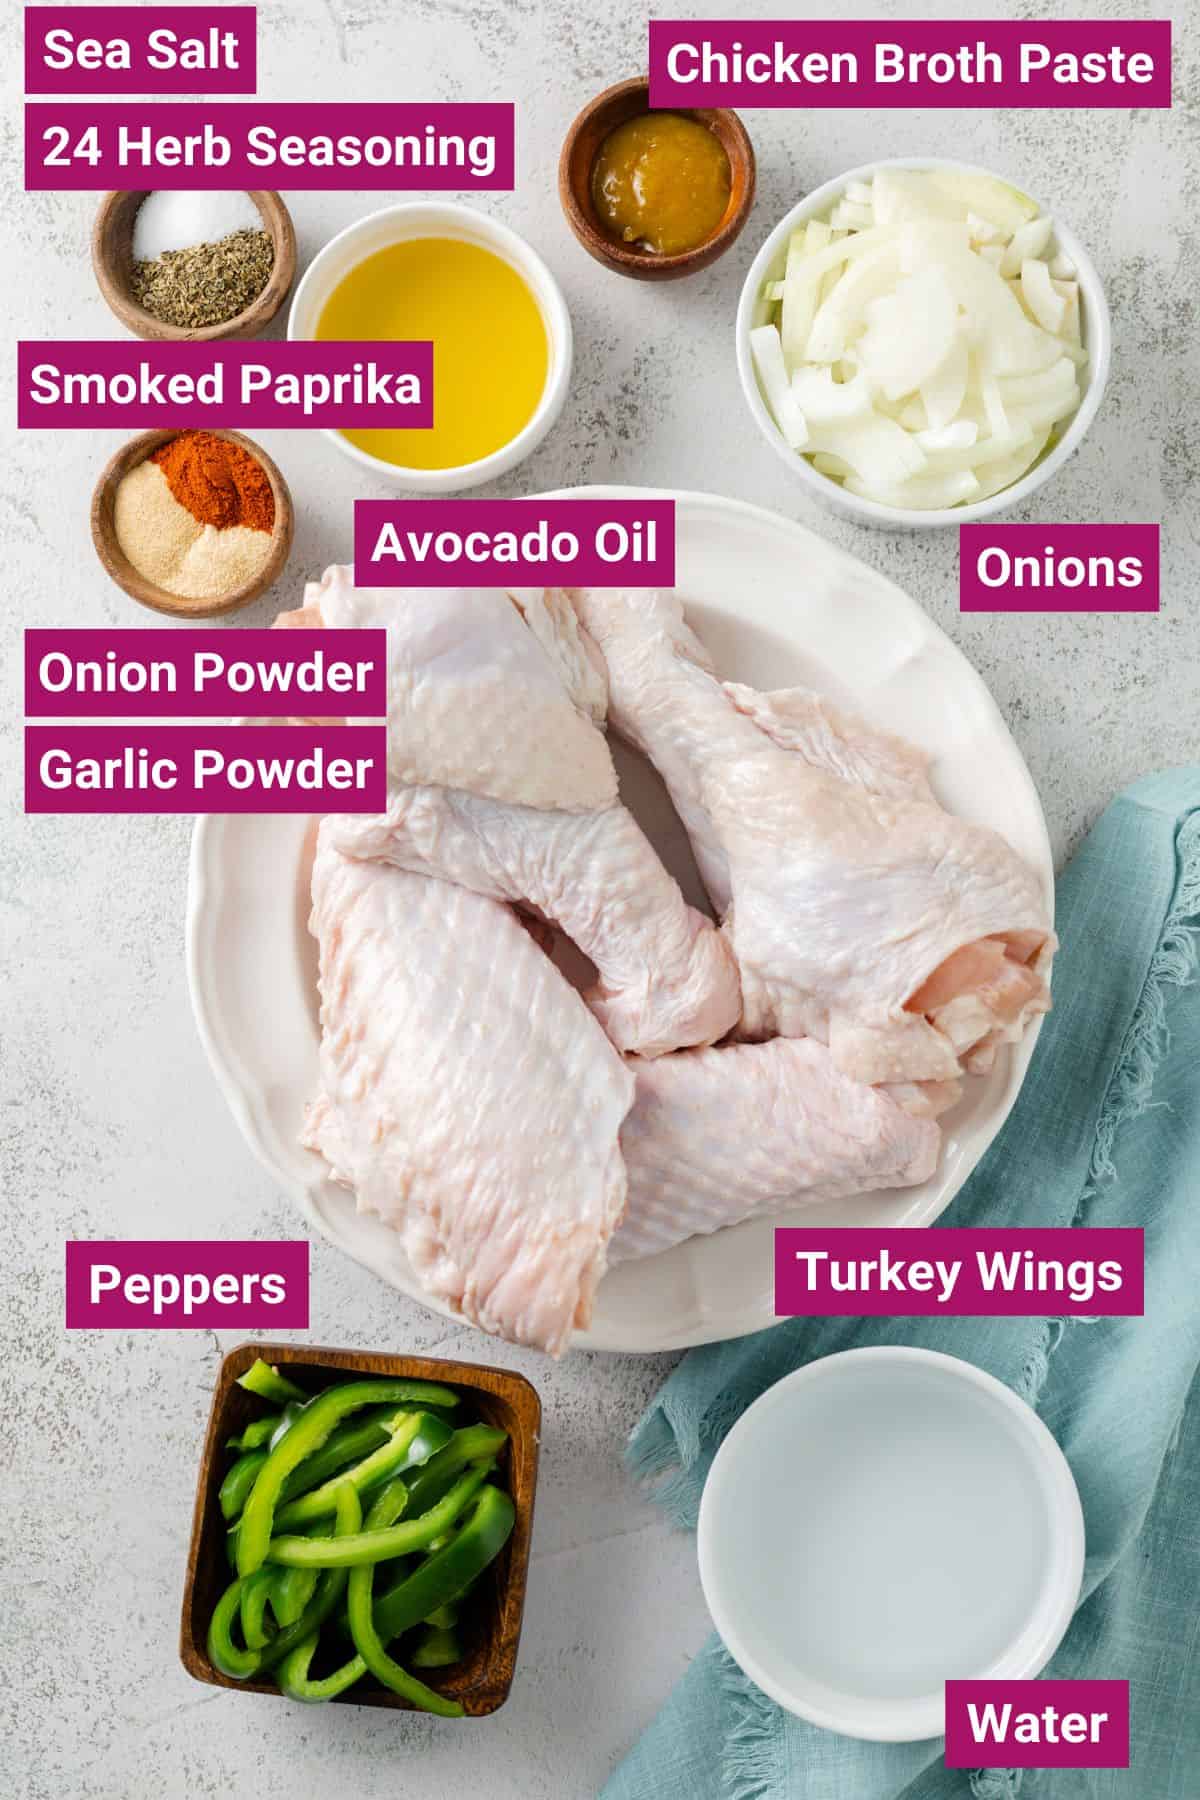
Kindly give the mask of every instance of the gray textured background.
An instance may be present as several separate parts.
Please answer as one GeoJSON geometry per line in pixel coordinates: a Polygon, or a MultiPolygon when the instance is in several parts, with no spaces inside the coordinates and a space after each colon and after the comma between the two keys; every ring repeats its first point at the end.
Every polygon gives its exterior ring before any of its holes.
{"type": "MultiPolygon", "coordinates": [[[[260,0],[260,92],[269,99],[513,99],[519,104],[518,191],[481,202],[530,237],[562,281],[576,328],[577,368],[564,419],[539,452],[495,491],[512,494],[593,480],[687,486],[753,499],[819,529],[907,586],[982,669],[1031,765],[1061,858],[1115,790],[1146,770],[1197,754],[1200,634],[1196,621],[1200,156],[1195,5],[1093,4],[1092,16],[1175,15],[1177,103],[1171,112],[749,112],[759,157],[759,201],[745,237],[719,266],[684,285],[655,289],[603,274],[578,248],[559,215],[554,176],[563,130],[598,88],[644,67],[644,15],[590,0],[260,0]],[[737,293],[757,243],[792,200],[840,171],[881,155],[952,154],[1004,171],[1069,220],[1095,255],[1114,310],[1115,356],[1107,400],[1082,452],[1022,516],[1042,520],[1162,520],[1164,609],[1158,618],[958,618],[955,535],[865,533],[810,504],[758,437],[740,400],[729,340],[737,293]]],[[[176,1662],[177,1615],[197,1456],[221,1342],[216,1334],[66,1335],[61,1326],[65,1237],[287,1235],[298,1221],[241,1143],[205,1066],[190,1018],[181,953],[188,821],[21,817],[19,627],[147,623],[97,566],[86,527],[90,487],[120,433],[11,436],[11,400],[0,515],[9,627],[4,636],[5,835],[0,883],[6,975],[3,1040],[5,1254],[2,1258],[4,1602],[0,1617],[0,1791],[30,1800],[257,1794],[455,1797],[472,1793],[574,1800],[591,1795],[680,1673],[707,1630],[689,1541],[672,1537],[621,1474],[618,1449],[666,1362],[576,1355],[560,1366],[485,1343],[404,1301],[320,1242],[313,1246],[313,1341],[493,1356],[533,1375],[545,1402],[544,1456],[526,1631],[514,1697],[495,1719],[459,1728],[351,1708],[304,1709],[193,1685],[176,1662]]],[[[4,303],[12,337],[116,335],[91,279],[86,246],[94,196],[21,193],[18,6],[4,20],[4,303]]],[[[263,624],[329,561],[348,556],[351,499],[371,490],[319,437],[263,434],[291,483],[300,518],[288,581],[242,620],[263,624]]],[[[296,195],[302,260],[343,225],[388,197],[296,195]]],[[[830,6],[684,3],[657,6],[658,16],[829,16],[830,6]]],[[[1071,16],[1079,7],[991,0],[989,16],[1071,16]]],[[[973,7],[883,7],[890,17],[970,15],[973,7]]]]}

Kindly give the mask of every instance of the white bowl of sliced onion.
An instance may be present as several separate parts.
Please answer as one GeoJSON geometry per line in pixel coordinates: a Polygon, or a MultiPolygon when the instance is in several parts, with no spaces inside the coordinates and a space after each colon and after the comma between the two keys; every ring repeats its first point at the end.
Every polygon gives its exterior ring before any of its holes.
{"type": "Polygon", "coordinates": [[[749,407],[769,444],[820,499],[863,522],[891,528],[954,525],[988,517],[1019,504],[1050,478],[1079,445],[1097,412],[1108,375],[1112,339],[1108,309],[1096,269],[1074,235],[1021,191],[988,171],[943,159],[886,160],[851,171],[816,190],[782,218],[754,259],[741,294],[736,327],[737,366],[749,407]]]}

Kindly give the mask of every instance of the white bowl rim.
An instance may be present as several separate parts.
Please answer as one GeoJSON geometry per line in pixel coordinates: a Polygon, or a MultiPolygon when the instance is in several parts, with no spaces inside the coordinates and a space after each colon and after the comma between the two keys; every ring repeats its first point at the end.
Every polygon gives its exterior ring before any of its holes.
{"type": "Polygon", "coordinates": [[[1050,209],[1058,245],[1077,265],[1089,357],[1089,378],[1078,408],[1060,440],[1047,455],[1013,484],[982,500],[951,508],[920,510],[892,507],[854,495],[813,469],[802,454],[787,446],[759,390],[749,350],[750,319],[766,276],[765,272],[786,236],[802,221],[814,216],[853,180],[867,180],[881,168],[916,170],[942,168],[989,177],[1024,195],[1024,187],[992,169],[947,157],[913,155],[873,160],[827,181],[796,203],[772,229],[753,259],[741,290],[735,324],[735,351],[742,388],[753,417],[773,450],[828,507],[887,528],[935,528],[979,521],[1009,509],[1041,487],[1078,448],[1097,413],[1106,388],[1111,360],[1111,321],[1105,293],[1093,260],[1070,228],[1050,209]]]}
{"type": "Polygon", "coordinates": [[[549,366],[545,386],[536,410],[516,437],[487,456],[469,463],[434,469],[413,468],[389,462],[355,446],[337,428],[324,428],[321,434],[354,463],[393,484],[428,494],[456,492],[499,477],[529,455],[557,421],[566,399],[573,363],[573,335],[570,317],[560,285],[539,253],[517,231],[486,213],[460,202],[422,199],[379,208],[350,223],[327,241],[312,259],[296,287],[288,313],[287,340],[313,342],[296,331],[298,313],[321,274],[362,233],[385,222],[412,223],[423,213],[431,225],[448,218],[466,223],[490,240],[518,272],[535,275],[539,287],[530,284],[546,326],[549,348],[549,366]]]}
{"type": "Polygon", "coordinates": [[[737,1626],[716,1594],[718,1553],[711,1529],[714,1485],[727,1480],[737,1458],[739,1433],[750,1416],[778,1409],[798,1386],[811,1386],[848,1361],[929,1366],[991,1396],[1018,1425],[1038,1473],[1051,1517],[1051,1563],[1046,1583],[1025,1628],[1038,1630],[1019,1664],[1006,1665],[1007,1650],[983,1679],[1031,1679],[1042,1671],[1059,1646],[1073,1616],[1081,1591],[1085,1554],[1085,1525],[1078,1489],[1062,1448],[1033,1408],[1005,1383],[963,1358],[914,1346],[873,1345],[832,1353],[801,1366],[772,1385],[742,1414],[722,1443],[709,1470],[701,1497],[697,1529],[697,1553],[701,1586],[716,1629],[733,1659],[759,1688],[784,1709],[820,1727],[860,1739],[882,1742],[916,1742],[944,1734],[944,1690],[903,1700],[874,1700],[847,1693],[835,1695],[836,1705],[784,1686],[740,1640],[737,1626]]]}

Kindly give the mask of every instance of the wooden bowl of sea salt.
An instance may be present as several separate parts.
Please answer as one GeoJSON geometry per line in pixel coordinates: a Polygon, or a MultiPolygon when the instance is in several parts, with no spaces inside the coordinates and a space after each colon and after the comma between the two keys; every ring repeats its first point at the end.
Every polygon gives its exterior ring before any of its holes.
{"type": "Polygon", "coordinates": [[[165,477],[151,459],[156,451],[185,433],[157,428],[128,441],[109,461],[93,490],[91,528],[96,551],[109,576],[135,600],[154,611],[187,620],[205,620],[238,611],[263,595],[281,575],[290,553],[294,530],[294,507],[286,481],[271,458],[252,439],[233,431],[206,431],[204,435],[236,445],[259,464],[269,484],[274,503],[273,523],[264,546],[249,546],[244,579],[212,581],[205,592],[180,592],[165,584],[168,569],[190,551],[189,574],[202,576],[183,585],[204,587],[203,570],[222,566],[229,578],[237,575],[237,558],[215,556],[212,526],[197,531],[197,521],[172,494],[165,477]],[[146,535],[141,569],[132,561],[129,548],[137,531],[146,535]],[[147,570],[157,568],[164,579],[155,579],[147,570]]]}

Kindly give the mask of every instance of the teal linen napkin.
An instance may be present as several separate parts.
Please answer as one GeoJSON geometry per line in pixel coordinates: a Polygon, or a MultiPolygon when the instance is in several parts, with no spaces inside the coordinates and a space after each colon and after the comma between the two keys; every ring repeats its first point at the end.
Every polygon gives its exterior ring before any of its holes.
{"type": "Polygon", "coordinates": [[[607,1783],[602,1800],[1014,1800],[1196,1800],[1200,1793],[1200,1276],[1200,988],[1196,984],[1200,907],[1200,768],[1169,771],[1140,782],[1107,809],[1059,883],[1054,1003],[1013,1115],[941,1222],[945,1226],[1145,1226],[1146,1317],[1102,1320],[796,1319],[744,1339],[692,1351],[675,1370],[632,1435],[627,1461],[636,1475],[660,1478],[654,1495],[681,1526],[693,1527],[706,1474],[722,1438],[748,1404],[787,1372],[820,1356],[871,1343],[920,1345],[965,1357],[1002,1379],[1033,1404],[1068,1456],[1083,1499],[1088,1557],[1080,1606],[1049,1675],[1131,1680],[1132,1742],[1130,1771],[947,1771],[940,1739],[912,1745],[870,1744],[812,1728],[774,1705],[742,1673],[714,1635],[699,1653],[662,1713],[607,1783]]]}

